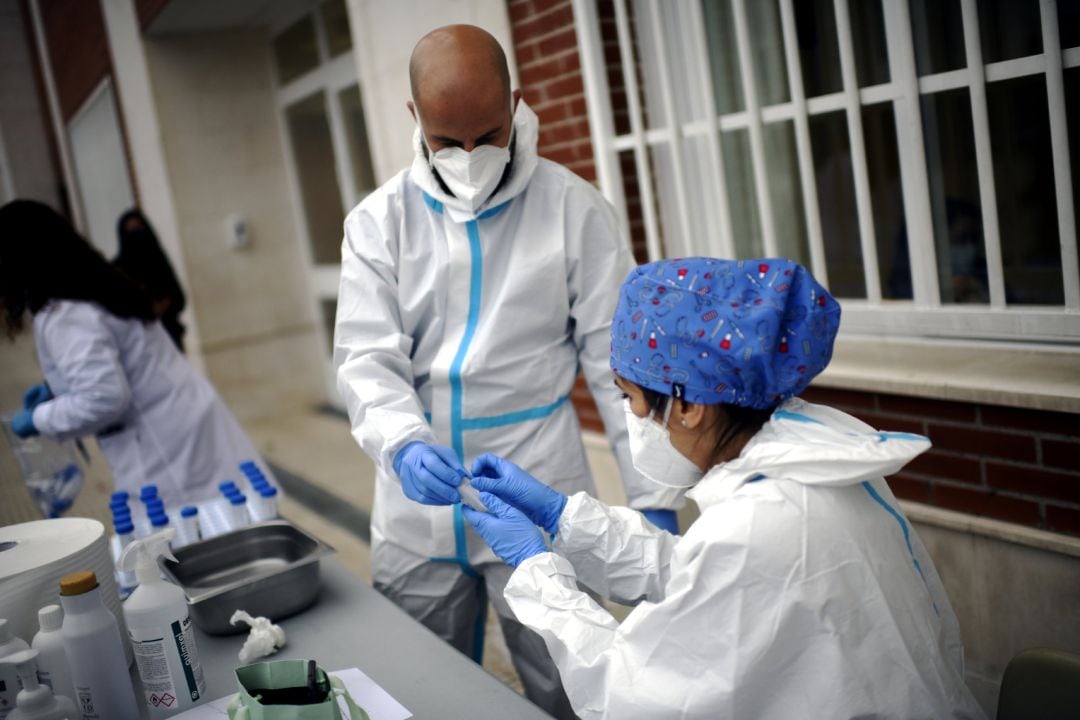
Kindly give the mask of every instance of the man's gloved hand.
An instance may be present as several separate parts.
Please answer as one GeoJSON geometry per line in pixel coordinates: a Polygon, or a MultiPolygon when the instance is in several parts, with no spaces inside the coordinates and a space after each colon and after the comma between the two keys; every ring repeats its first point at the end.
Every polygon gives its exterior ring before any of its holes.
{"type": "Polygon", "coordinates": [[[524,512],[533,523],[545,529],[549,534],[554,535],[558,528],[558,522],[568,498],[544,484],[519,467],[505,459],[489,453],[480,456],[474,461],[471,484],[478,490],[496,495],[507,503],[524,512]]]}
{"type": "Polygon", "coordinates": [[[39,383],[29,388],[25,393],[23,397],[23,405],[24,409],[31,411],[38,405],[46,401],[53,399],[53,395],[47,384],[43,383],[39,383]]]}
{"type": "Polygon", "coordinates": [[[402,448],[394,457],[393,464],[395,472],[399,475],[405,495],[416,502],[429,505],[450,505],[461,501],[457,487],[467,472],[451,448],[417,441],[413,441],[402,448]]]}
{"type": "Polygon", "coordinates": [[[672,534],[679,534],[678,518],[675,511],[666,509],[645,509],[640,511],[645,517],[649,521],[655,526],[672,534]]]}
{"type": "Polygon", "coordinates": [[[22,438],[26,438],[38,435],[39,433],[33,422],[31,411],[24,409],[16,413],[13,417],[11,423],[12,429],[15,434],[22,438]]]}
{"type": "Polygon", "coordinates": [[[535,555],[548,551],[540,530],[523,512],[507,504],[491,493],[481,492],[481,499],[489,509],[488,513],[479,512],[467,506],[462,507],[463,515],[492,549],[498,557],[511,566],[516,568],[525,560],[535,555]]]}

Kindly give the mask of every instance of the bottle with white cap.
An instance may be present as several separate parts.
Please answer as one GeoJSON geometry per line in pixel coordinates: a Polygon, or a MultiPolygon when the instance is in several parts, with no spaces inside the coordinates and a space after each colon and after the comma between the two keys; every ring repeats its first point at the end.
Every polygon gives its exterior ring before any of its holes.
{"type": "Polygon", "coordinates": [[[41,682],[50,686],[54,694],[68,697],[74,700],[75,694],[61,631],[63,613],[60,605],[52,604],[39,609],[38,616],[40,631],[32,638],[31,647],[39,653],[37,660],[38,674],[41,682]]]}
{"type": "Polygon", "coordinates": [[[9,663],[14,667],[23,687],[17,694],[17,708],[8,714],[7,720],[79,720],[80,715],[72,700],[64,695],[56,695],[48,685],[39,682],[37,662],[39,655],[38,650],[30,649],[9,656],[4,662],[9,663]]]}
{"type": "Polygon", "coordinates": [[[104,604],[95,574],[89,570],[65,575],[60,581],[60,593],[64,616],[62,634],[76,695],[74,701],[84,720],[136,720],[139,716],[138,704],[130,676],[117,620],[104,604]]]}
{"type": "Polygon", "coordinates": [[[7,657],[31,648],[23,639],[13,635],[7,619],[0,618],[0,720],[5,720],[8,714],[15,706],[18,687],[18,677],[14,666],[6,663],[7,657]]]}

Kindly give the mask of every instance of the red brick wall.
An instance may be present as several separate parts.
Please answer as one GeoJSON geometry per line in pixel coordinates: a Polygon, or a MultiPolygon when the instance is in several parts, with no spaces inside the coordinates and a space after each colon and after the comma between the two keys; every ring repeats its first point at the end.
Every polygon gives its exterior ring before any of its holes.
{"type": "Polygon", "coordinates": [[[878,429],[919,433],[930,438],[934,447],[891,478],[888,482],[896,496],[944,508],[1068,534],[1080,535],[1080,415],[987,405],[811,387],[803,396],[809,401],[823,403],[848,412],[878,429]]]}
{"type": "Polygon", "coordinates": [[[47,42],[50,65],[54,76],[61,113],[65,121],[69,120],[98,85],[111,71],[104,21],[99,0],[42,0],[39,5],[47,42]]]}

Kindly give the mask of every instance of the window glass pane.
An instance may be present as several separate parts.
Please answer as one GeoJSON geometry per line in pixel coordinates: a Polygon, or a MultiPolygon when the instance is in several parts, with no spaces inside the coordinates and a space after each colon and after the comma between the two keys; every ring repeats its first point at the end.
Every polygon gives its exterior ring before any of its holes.
{"type": "MultiPolygon", "coordinates": [[[[663,97],[665,79],[660,74],[659,46],[656,37],[658,32],[664,32],[663,28],[657,28],[652,19],[652,11],[645,0],[633,0],[628,6],[630,25],[630,33],[633,40],[633,47],[638,88],[642,97],[652,100],[647,107],[642,101],[643,124],[647,129],[662,128],[668,123],[663,97]]],[[[666,59],[668,66],[672,68],[672,61],[670,53],[666,59]]]]}
{"type": "Polygon", "coordinates": [[[286,108],[286,119],[293,152],[313,260],[315,264],[339,263],[344,215],[335,168],[335,161],[326,110],[325,95],[320,91],[286,108]]]}
{"type": "Polygon", "coordinates": [[[334,338],[337,303],[336,299],[323,298],[319,300],[320,314],[325,330],[328,347],[327,349],[329,356],[333,355],[334,338]]]}
{"type": "Polygon", "coordinates": [[[805,265],[809,265],[809,250],[805,219],[805,210],[800,181],[793,121],[783,121],[764,125],[763,129],[766,170],[778,252],[781,256],[795,260],[805,265]]]}
{"type": "Polygon", "coordinates": [[[738,258],[759,257],[764,254],[753,174],[748,130],[742,129],[720,133],[726,186],[728,194],[735,251],[738,258]]]}
{"type": "Polygon", "coordinates": [[[936,255],[941,303],[985,303],[989,299],[979,191],[969,93],[966,87],[921,97],[921,107],[936,255]]]}
{"type": "Polygon", "coordinates": [[[833,0],[801,0],[793,3],[805,94],[810,97],[842,91],[842,82],[833,0]]]}
{"type": "MultiPolygon", "coordinates": [[[[1071,68],[1064,71],[1064,81],[1068,130],[1067,131],[1070,153],[1074,212],[1075,216],[1080,216],[1080,68],[1071,68]]],[[[1080,255],[1080,233],[1078,233],[1077,244],[1078,255],[1080,255]]]]}
{"type": "MultiPolygon", "coordinates": [[[[631,126],[627,93],[627,86],[622,67],[620,48],[614,4],[611,0],[600,0],[597,5],[599,23],[604,50],[605,62],[615,129],[617,136],[631,133],[631,126]]],[[[635,70],[639,97],[639,106],[642,110],[644,127],[649,127],[649,109],[645,104],[643,96],[644,88],[641,71],[641,56],[637,41],[637,29],[632,5],[628,5],[629,25],[631,41],[631,53],[635,70]]]]}
{"type": "Polygon", "coordinates": [[[950,71],[966,67],[965,48],[960,0],[910,0],[910,14],[917,71],[920,76],[950,71]]]}
{"type": "Polygon", "coordinates": [[[1080,46],[1080,0],[1058,0],[1057,4],[1058,10],[1058,22],[1061,48],[1066,48],[1080,46]]]}
{"type": "Polygon", "coordinates": [[[339,99],[344,119],[352,169],[358,200],[376,188],[376,183],[370,150],[363,105],[359,87],[354,84],[340,92],[339,99]]]}
{"type": "Polygon", "coordinates": [[[279,84],[284,84],[315,68],[319,63],[319,56],[315,33],[314,18],[310,14],[295,23],[273,39],[273,51],[279,84]]]}
{"type": "Polygon", "coordinates": [[[886,83],[890,81],[882,4],[882,0],[849,0],[849,10],[858,85],[862,87],[886,83]]]}
{"type": "Polygon", "coordinates": [[[635,260],[639,264],[648,262],[647,234],[644,218],[644,209],[635,158],[634,150],[624,150],[619,153],[619,159],[623,181],[623,188],[626,205],[631,246],[635,260]]]}
{"type": "Polygon", "coordinates": [[[743,111],[745,107],[735,33],[733,12],[730,0],[702,0],[702,5],[717,114],[721,115],[743,111]]]}
{"type": "Polygon", "coordinates": [[[862,118],[879,266],[879,278],[883,299],[909,299],[913,298],[908,249],[904,228],[904,214],[894,110],[892,103],[880,103],[862,108],[862,118]]]}
{"type": "Polygon", "coordinates": [[[1003,265],[1007,303],[1064,305],[1064,296],[1057,214],[1057,198],[1054,180],[1045,77],[1041,74],[987,84],[987,104],[993,153],[1003,265]]]}
{"type": "Polygon", "coordinates": [[[983,58],[985,63],[989,63],[1042,53],[1041,21],[1038,0],[978,0],[978,11],[983,58]]]}
{"type": "Polygon", "coordinates": [[[790,99],[787,79],[783,38],[778,5],[774,0],[752,0],[746,4],[747,21],[754,68],[754,77],[760,104],[764,106],[783,103],[790,99]]]}
{"type": "Polygon", "coordinates": [[[866,298],[866,292],[863,268],[847,122],[843,110],[809,117],[809,124],[827,265],[830,292],[838,298],[866,298]]]}
{"type": "Polygon", "coordinates": [[[344,0],[330,0],[321,7],[321,13],[327,40],[327,44],[330,57],[335,57],[352,48],[352,41],[348,15],[344,0]]]}

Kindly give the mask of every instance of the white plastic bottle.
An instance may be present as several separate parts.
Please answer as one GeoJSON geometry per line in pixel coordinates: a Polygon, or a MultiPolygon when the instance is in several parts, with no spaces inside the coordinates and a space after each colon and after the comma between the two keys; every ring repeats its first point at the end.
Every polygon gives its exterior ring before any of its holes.
{"type": "Polygon", "coordinates": [[[53,604],[41,608],[38,613],[40,631],[32,638],[31,647],[39,653],[37,660],[38,675],[42,683],[49,685],[54,694],[68,697],[74,701],[75,695],[61,631],[63,616],[63,612],[59,605],[53,604]]]}
{"type": "Polygon", "coordinates": [[[39,682],[37,665],[38,651],[30,648],[10,656],[4,661],[13,665],[22,684],[22,688],[17,697],[17,708],[8,715],[8,720],[80,720],[80,715],[71,699],[63,695],[55,695],[48,685],[39,682]]]}
{"type": "Polygon", "coordinates": [[[23,640],[13,634],[6,619],[0,619],[0,720],[5,720],[7,716],[15,706],[19,683],[15,667],[5,661],[9,656],[29,649],[29,645],[23,640]]]}
{"type": "Polygon", "coordinates": [[[94,572],[84,571],[66,575],[60,580],[61,599],[64,615],[62,634],[76,695],[73,699],[84,720],[136,720],[139,716],[137,701],[131,680],[117,620],[103,602],[94,572]]]}
{"type": "Polygon", "coordinates": [[[123,610],[129,637],[142,681],[145,699],[151,718],[168,717],[193,706],[205,694],[205,683],[195,643],[194,633],[184,592],[178,587],[162,579],[157,563],[158,557],[164,556],[176,561],[168,548],[176,530],[171,528],[134,542],[126,548],[120,559],[120,567],[124,570],[135,570],[138,587],[124,603],[123,610]]]}

